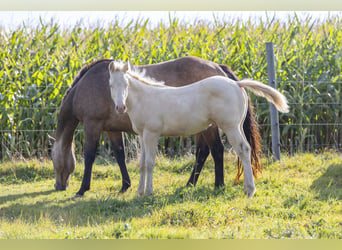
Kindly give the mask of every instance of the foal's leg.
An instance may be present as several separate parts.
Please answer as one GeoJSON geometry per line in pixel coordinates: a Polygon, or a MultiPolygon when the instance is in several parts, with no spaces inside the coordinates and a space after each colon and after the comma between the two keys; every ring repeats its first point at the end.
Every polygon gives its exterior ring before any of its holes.
{"type": "Polygon", "coordinates": [[[146,173],[145,156],[145,150],[143,142],[143,137],[141,136],[139,136],[140,150],[140,160],[139,167],[140,175],[138,187],[137,194],[139,195],[143,195],[145,191],[145,179],[146,173]]]}
{"type": "Polygon", "coordinates": [[[122,186],[120,192],[121,193],[125,192],[131,185],[131,181],[129,176],[125,162],[125,151],[122,138],[122,133],[120,132],[107,132],[109,138],[111,142],[113,151],[114,151],[114,155],[118,163],[121,172],[122,178],[122,186]]]}
{"type": "Polygon", "coordinates": [[[244,190],[248,197],[253,197],[254,194],[256,190],[255,188],[251,164],[251,151],[250,146],[247,141],[245,137],[242,133],[240,128],[230,128],[226,129],[223,130],[226,134],[230,143],[233,147],[237,154],[240,158],[242,162],[243,166],[244,174],[244,190]]]}
{"type": "Polygon", "coordinates": [[[152,194],[153,192],[153,172],[155,164],[155,160],[158,142],[159,136],[159,134],[152,133],[148,131],[144,131],[143,138],[144,147],[145,151],[145,164],[147,172],[147,179],[145,193],[148,194],[152,194]]]}

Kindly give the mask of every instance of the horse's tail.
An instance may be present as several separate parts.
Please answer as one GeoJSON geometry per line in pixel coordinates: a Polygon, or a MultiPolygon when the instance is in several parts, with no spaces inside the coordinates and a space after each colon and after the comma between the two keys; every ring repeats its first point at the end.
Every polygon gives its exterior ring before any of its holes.
{"type": "MultiPolygon", "coordinates": [[[[262,172],[262,165],[260,161],[260,157],[262,153],[262,142],[257,122],[256,123],[254,109],[252,102],[248,98],[248,107],[246,117],[243,124],[243,130],[247,140],[251,148],[251,161],[253,172],[254,177],[257,178],[258,174],[262,172]]],[[[240,80],[235,74],[231,68],[226,65],[219,64],[220,68],[224,71],[227,77],[237,82],[240,80]]],[[[240,178],[243,173],[242,168],[242,163],[240,159],[238,159],[238,169],[235,181],[239,183],[240,178]]]]}
{"type": "Polygon", "coordinates": [[[265,98],[269,101],[273,103],[278,110],[283,113],[287,113],[289,110],[286,97],[278,91],[275,89],[269,86],[257,81],[246,79],[237,82],[240,87],[246,88],[250,90],[255,94],[258,96],[264,97],[265,98]]]}

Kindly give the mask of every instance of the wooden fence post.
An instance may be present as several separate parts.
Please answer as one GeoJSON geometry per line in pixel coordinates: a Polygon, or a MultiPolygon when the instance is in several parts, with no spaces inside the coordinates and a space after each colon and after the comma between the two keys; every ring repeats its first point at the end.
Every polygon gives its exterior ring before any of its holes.
{"type": "MultiPolygon", "coordinates": [[[[273,160],[275,161],[279,161],[280,159],[280,150],[279,121],[278,112],[274,104],[270,103],[271,126],[272,148],[273,160]]],[[[269,84],[272,87],[276,89],[277,87],[276,82],[275,67],[274,52],[273,43],[271,42],[267,42],[266,44],[267,62],[267,68],[268,72],[269,84]]]]}

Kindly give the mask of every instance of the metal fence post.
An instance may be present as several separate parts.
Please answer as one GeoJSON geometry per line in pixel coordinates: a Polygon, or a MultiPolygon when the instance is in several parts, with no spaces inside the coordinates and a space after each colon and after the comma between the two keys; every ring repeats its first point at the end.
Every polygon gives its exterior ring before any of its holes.
{"type": "MultiPolygon", "coordinates": [[[[270,103],[271,127],[272,148],[273,160],[275,161],[279,161],[280,159],[280,144],[279,121],[278,112],[274,104],[270,103]]],[[[267,68],[268,72],[269,84],[272,87],[276,89],[277,87],[276,82],[275,67],[274,52],[273,43],[271,42],[267,42],[266,44],[267,62],[267,68]]]]}

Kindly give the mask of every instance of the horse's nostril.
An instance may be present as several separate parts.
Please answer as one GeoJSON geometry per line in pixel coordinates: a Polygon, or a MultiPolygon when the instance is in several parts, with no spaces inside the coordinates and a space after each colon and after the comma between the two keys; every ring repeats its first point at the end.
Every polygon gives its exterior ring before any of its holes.
{"type": "Polygon", "coordinates": [[[126,109],[126,106],[122,105],[124,106],[116,106],[116,111],[120,114],[121,114],[125,113],[126,109]]]}

